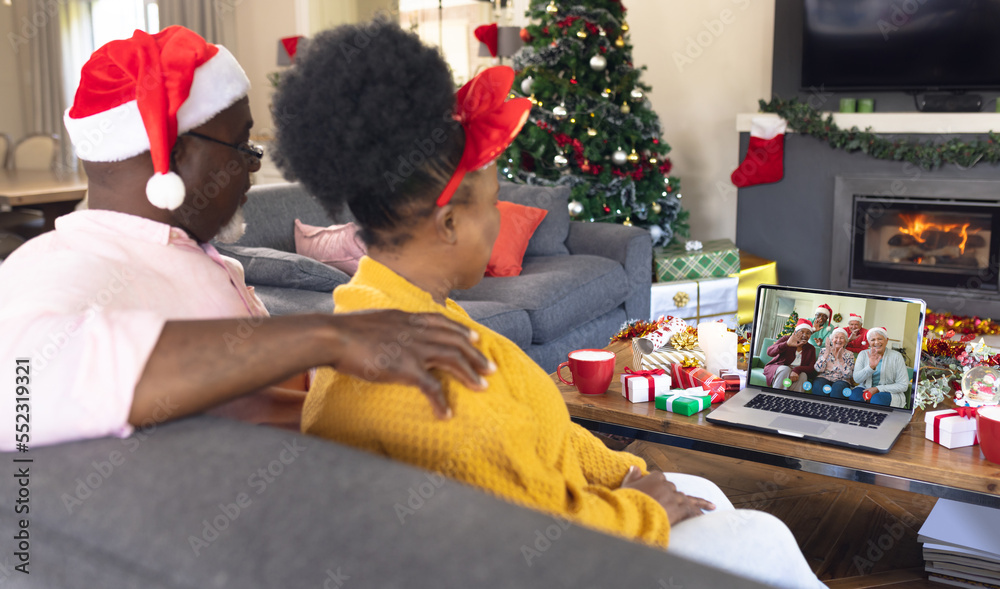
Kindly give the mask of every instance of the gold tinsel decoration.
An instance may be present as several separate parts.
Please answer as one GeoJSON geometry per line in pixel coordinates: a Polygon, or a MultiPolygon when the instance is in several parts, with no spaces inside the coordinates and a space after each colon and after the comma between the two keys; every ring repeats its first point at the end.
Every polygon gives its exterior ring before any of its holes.
{"type": "Polygon", "coordinates": [[[697,330],[690,327],[684,331],[673,336],[670,341],[671,346],[679,350],[693,350],[698,344],[697,330]]]}
{"type": "Polygon", "coordinates": [[[677,293],[673,297],[673,301],[678,308],[683,307],[687,305],[690,301],[690,297],[687,293],[682,291],[677,293]]]}

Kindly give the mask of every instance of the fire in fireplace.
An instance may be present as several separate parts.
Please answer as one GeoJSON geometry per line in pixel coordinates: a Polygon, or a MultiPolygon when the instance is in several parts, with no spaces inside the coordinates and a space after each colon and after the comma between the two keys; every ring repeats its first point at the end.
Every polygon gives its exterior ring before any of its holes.
{"type": "Polygon", "coordinates": [[[863,230],[856,231],[852,275],[859,280],[876,280],[948,287],[966,287],[971,284],[980,289],[997,290],[996,268],[991,268],[991,259],[996,259],[998,245],[992,236],[1000,219],[1000,208],[983,203],[947,203],[926,199],[891,199],[861,196],[855,199],[856,227],[863,230]]]}
{"type": "Polygon", "coordinates": [[[1000,305],[1000,180],[884,176],[836,176],[832,221],[830,285],[833,289],[896,296],[912,296],[923,298],[931,309],[971,315],[996,316],[1000,305]]]}

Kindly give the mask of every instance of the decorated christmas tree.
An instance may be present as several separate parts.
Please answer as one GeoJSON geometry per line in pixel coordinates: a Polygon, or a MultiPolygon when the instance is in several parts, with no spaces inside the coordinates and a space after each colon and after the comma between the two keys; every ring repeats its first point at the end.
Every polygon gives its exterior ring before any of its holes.
{"type": "Polygon", "coordinates": [[[668,245],[677,235],[688,236],[687,212],[681,208],[680,180],[670,175],[669,145],[662,140],[659,119],[644,96],[651,89],[640,81],[641,68],[633,67],[624,7],[620,0],[532,0],[527,14],[534,22],[520,32],[527,45],[513,58],[517,77],[511,94],[527,96],[534,103],[527,123],[500,161],[502,171],[511,181],[547,185],[566,185],[571,188],[570,213],[575,220],[620,223],[648,228],[655,245],[668,245]]]}
{"type": "Polygon", "coordinates": [[[797,313],[793,310],[778,336],[779,338],[788,335],[792,334],[796,326],[799,317],[797,313]]]}

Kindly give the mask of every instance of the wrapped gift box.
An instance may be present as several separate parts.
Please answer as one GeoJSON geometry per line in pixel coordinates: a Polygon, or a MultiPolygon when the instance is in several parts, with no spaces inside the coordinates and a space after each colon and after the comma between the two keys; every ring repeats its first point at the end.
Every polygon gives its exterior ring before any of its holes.
{"type": "Polygon", "coordinates": [[[720,372],[720,376],[725,384],[725,388],[727,392],[737,392],[746,388],[746,384],[747,374],[745,370],[731,369],[722,368],[720,372]]]}
{"type": "Polygon", "coordinates": [[[661,282],[680,281],[705,278],[726,277],[740,272],[740,258],[739,251],[729,239],[722,239],[704,242],[701,250],[687,251],[684,244],[678,244],[661,248],[654,248],[654,256],[657,280],[661,282]]]}
{"type": "Polygon", "coordinates": [[[656,396],[655,401],[655,408],[678,414],[689,416],[708,408],[712,402],[711,396],[698,394],[700,392],[705,392],[699,387],[695,387],[687,390],[675,390],[656,396]]]}
{"type": "Polygon", "coordinates": [[[978,445],[976,419],[971,419],[960,416],[956,410],[940,410],[938,411],[930,411],[925,413],[925,422],[926,426],[925,437],[950,449],[969,446],[978,445]]]}
{"type": "Polygon", "coordinates": [[[651,313],[650,320],[654,321],[662,316],[673,316],[681,318],[694,326],[703,321],[715,321],[721,319],[730,327],[736,327],[736,315],[738,307],[738,296],[739,278],[734,276],[724,278],[653,284],[651,288],[651,313]]]}
{"type": "Polygon", "coordinates": [[[687,359],[692,359],[704,364],[705,358],[704,352],[697,347],[692,350],[679,350],[668,347],[658,349],[645,354],[637,337],[631,341],[633,357],[632,365],[640,370],[661,369],[669,371],[671,365],[683,362],[687,359]]]}
{"type": "Polygon", "coordinates": [[[671,364],[671,374],[672,380],[675,386],[686,389],[699,386],[711,397],[711,402],[714,403],[725,401],[725,382],[720,378],[709,372],[703,368],[697,368],[683,367],[678,364],[671,364]]]}
{"type": "Polygon", "coordinates": [[[626,371],[621,374],[622,393],[631,403],[648,402],[653,401],[657,393],[662,394],[670,390],[671,382],[671,376],[661,369],[632,371],[626,367],[626,371]]]}
{"type": "Polygon", "coordinates": [[[754,312],[757,287],[762,284],[778,284],[776,262],[762,258],[744,251],[740,251],[740,269],[737,275],[738,281],[738,303],[737,322],[742,325],[752,322],[754,312]]]}

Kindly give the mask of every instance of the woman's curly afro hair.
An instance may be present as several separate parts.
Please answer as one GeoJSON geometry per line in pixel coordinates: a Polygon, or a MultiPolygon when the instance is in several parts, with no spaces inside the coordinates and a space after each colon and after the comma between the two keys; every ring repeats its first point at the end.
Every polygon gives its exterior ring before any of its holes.
{"type": "Polygon", "coordinates": [[[333,214],[346,204],[359,224],[362,238],[368,245],[380,244],[386,236],[397,244],[409,238],[405,230],[409,223],[434,211],[434,201],[460,161],[465,137],[460,125],[453,118],[455,90],[449,68],[437,50],[423,45],[415,35],[403,31],[399,26],[381,19],[368,24],[343,26],[318,34],[310,43],[305,54],[296,56],[296,65],[283,75],[271,107],[276,124],[276,161],[287,177],[299,180],[333,214]]]}

